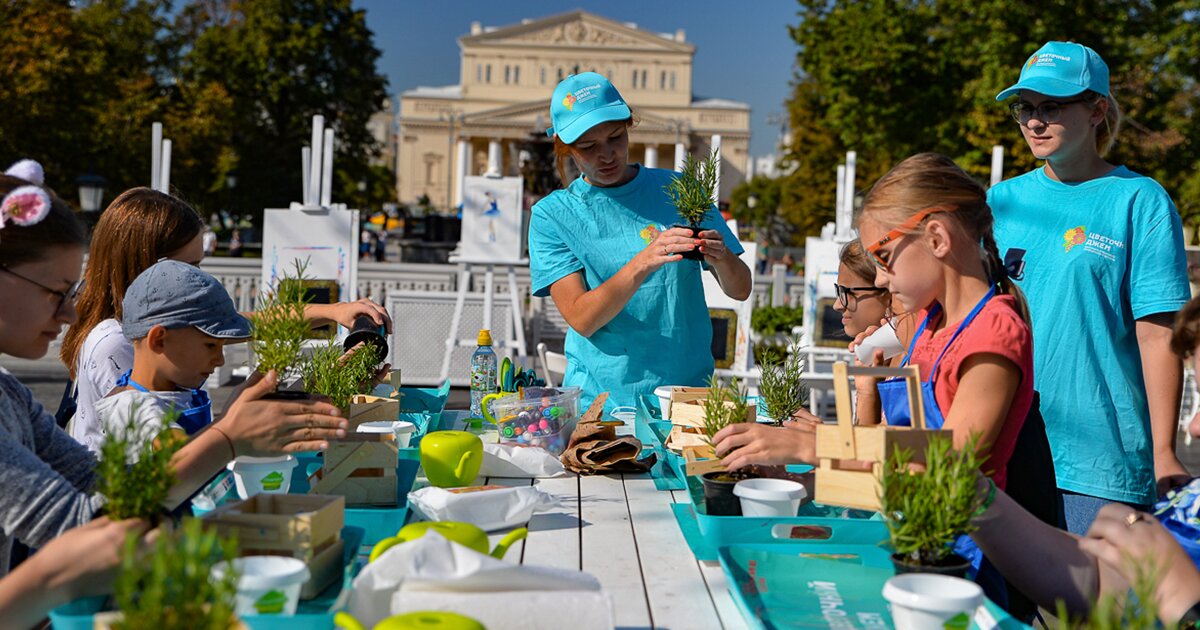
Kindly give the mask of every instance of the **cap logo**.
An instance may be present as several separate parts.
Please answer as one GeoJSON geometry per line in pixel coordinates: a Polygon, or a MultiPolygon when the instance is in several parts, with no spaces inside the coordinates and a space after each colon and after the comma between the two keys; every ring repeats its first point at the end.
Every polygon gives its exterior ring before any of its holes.
{"type": "Polygon", "coordinates": [[[1068,56],[1064,56],[1053,53],[1040,53],[1031,58],[1027,68],[1031,67],[1035,65],[1039,67],[1057,67],[1057,61],[1061,61],[1068,64],[1072,59],[1068,56]]]}
{"type": "Polygon", "coordinates": [[[573,106],[577,100],[574,94],[568,93],[566,97],[562,101],[563,105],[567,108],[568,111],[573,111],[573,106]]]}

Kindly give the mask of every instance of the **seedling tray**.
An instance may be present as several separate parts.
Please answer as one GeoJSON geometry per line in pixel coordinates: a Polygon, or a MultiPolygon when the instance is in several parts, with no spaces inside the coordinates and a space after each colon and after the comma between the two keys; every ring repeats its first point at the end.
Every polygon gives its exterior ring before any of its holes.
{"type": "MultiPolygon", "coordinates": [[[[357,527],[347,526],[342,529],[341,536],[345,544],[343,554],[344,572],[342,580],[336,581],[313,599],[299,602],[296,614],[292,616],[253,615],[241,618],[251,630],[327,630],[333,627],[334,611],[331,610],[344,588],[348,588],[359,568],[357,560],[359,547],[363,544],[363,531],[357,527]]],[[[109,607],[110,599],[107,595],[76,600],[52,610],[50,614],[51,627],[57,630],[92,630],[95,614],[109,607]]]]}

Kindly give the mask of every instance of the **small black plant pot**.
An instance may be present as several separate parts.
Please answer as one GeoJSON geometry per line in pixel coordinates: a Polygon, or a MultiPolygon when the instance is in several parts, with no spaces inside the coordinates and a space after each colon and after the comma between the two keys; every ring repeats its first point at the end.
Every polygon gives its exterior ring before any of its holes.
{"type": "Polygon", "coordinates": [[[713,471],[701,475],[704,492],[706,514],[710,516],[741,516],[742,512],[739,498],[732,493],[737,482],[747,479],[760,477],[756,474],[739,471],[713,471]]]}
{"type": "Polygon", "coordinates": [[[348,351],[361,343],[366,344],[370,350],[374,351],[376,364],[382,363],[388,356],[388,343],[386,339],[386,328],[378,325],[368,316],[362,315],[355,319],[352,327],[343,344],[344,350],[348,351]]]}
{"type": "Polygon", "coordinates": [[[309,400],[312,398],[309,393],[303,391],[283,390],[284,391],[277,390],[261,397],[261,400],[278,400],[288,401],[309,400]]]}
{"type": "Polygon", "coordinates": [[[898,554],[892,554],[891,559],[897,575],[907,573],[923,573],[936,574],[964,578],[971,565],[967,559],[957,554],[952,554],[936,565],[929,565],[912,563],[908,557],[902,557],[898,554]]]}
{"type": "MultiPolygon", "coordinates": [[[[684,252],[679,252],[683,257],[684,259],[701,261],[705,258],[703,254],[695,245],[692,250],[684,252]]],[[[703,229],[703,227],[678,224],[676,224],[671,227],[690,230],[693,238],[699,238],[699,234],[703,229]]]]}

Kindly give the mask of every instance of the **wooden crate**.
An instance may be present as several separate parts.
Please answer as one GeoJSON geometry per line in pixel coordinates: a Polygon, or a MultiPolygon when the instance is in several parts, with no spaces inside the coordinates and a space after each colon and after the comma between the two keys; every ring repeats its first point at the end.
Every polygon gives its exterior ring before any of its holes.
{"type": "Polygon", "coordinates": [[[251,555],[256,553],[289,555],[308,562],[340,538],[340,532],[344,524],[345,499],[341,496],[311,495],[259,494],[246,500],[223,506],[203,517],[205,521],[216,526],[222,536],[235,536],[242,554],[251,555]]]}
{"type": "Polygon", "coordinates": [[[837,411],[837,425],[818,426],[816,434],[816,453],[819,463],[816,473],[815,499],[817,503],[879,511],[883,468],[887,459],[896,448],[905,448],[914,452],[913,462],[924,463],[925,451],[930,439],[936,435],[952,436],[952,431],[925,430],[923,405],[918,367],[914,366],[899,368],[848,367],[843,361],[833,365],[835,399],[837,411]],[[854,426],[849,379],[850,375],[878,377],[902,377],[906,380],[908,398],[913,427],[854,426]]]}
{"type": "MultiPolygon", "coordinates": [[[[708,393],[705,387],[705,393],[697,398],[671,403],[671,422],[675,425],[703,428],[705,416],[703,402],[708,393]]],[[[752,404],[748,406],[745,422],[752,422],[756,420],[756,405],[752,404]]],[[[726,406],[732,406],[732,403],[726,402],[726,406]]]]}
{"type": "Polygon", "coordinates": [[[312,494],[331,494],[343,496],[347,505],[356,506],[368,505],[381,506],[393,506],[397,504],[397,486],[396,469],[398,461],[398,451],[393,434],[351,433],[344,438],[331,444],[325,452],[323,467],[310,481],[312,494]]]}
{"type": "Polygon", "coordinates": [[[394,422],[399,419],[401,404],[399,399],[365,395],[355,395],[351,400],[347,416],[350,426],[349,430],[354,431],[356,427],[365,422],[384,421],[394,422]]]}

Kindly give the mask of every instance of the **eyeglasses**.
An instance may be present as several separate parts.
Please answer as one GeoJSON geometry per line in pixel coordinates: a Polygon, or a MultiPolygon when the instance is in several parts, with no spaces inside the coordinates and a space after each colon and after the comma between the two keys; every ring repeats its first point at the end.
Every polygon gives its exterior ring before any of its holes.
{"type": "Polygon", "coordinates": [[[850,312],[856,311],[858,303],[865,297],[874,297],[886,293],[886,289],[875,287],[848,287],[835,283],[834,286],[838,303],[846,310],[850,312]]]}
{"type": "Polygon", "coordinates": [[[1044,123],[1050,124],[1058,122],[1063,109],[1068,105],[1087,101],[1086,96],[1074,99],[1065,101],[1056,101],[1050,100],[1044,101],[1035,107],[1030,103],[1022,101],[1013,102],[1010,106],[1010,112],[1013,120],[1026,127],[1031,119],[1036,119],[1044,123]]]}
{"type": "Polygon", "coordinates": [[[890,231],[875,243],[864,248],[867,255],[878,268],[888,273],[893,273],[889,262],[880,257],[879,249],[888,243],[910,233],[918,227],[929,215],[941,212],[952,212],[959,209],[955,206],[933,206],[920,210],[904,223],[890,231]]]}
{"type": "Polygon", "coordinates": [[[53,295],[58,296],[59,300],[55,312],[56,314],[61,313],[64,306],[69,299],[73,305],[83,285],[82,280],[73,283],[65,292],[45,286],[39,282],[13,271],[6,267],[0,266],[0,270],[32,284],[53,295]]]}

